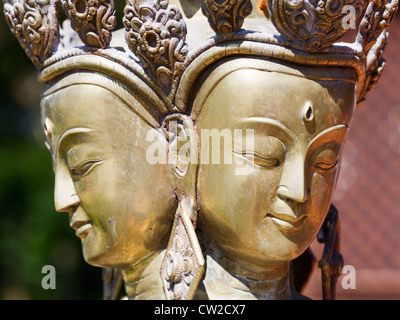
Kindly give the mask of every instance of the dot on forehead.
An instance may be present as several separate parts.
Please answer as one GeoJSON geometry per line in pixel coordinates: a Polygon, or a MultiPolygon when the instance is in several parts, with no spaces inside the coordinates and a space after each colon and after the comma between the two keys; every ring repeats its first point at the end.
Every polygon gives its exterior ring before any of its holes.
{"type": "Polygon", "coordinates": [[[307,101],[304,105],[302,111],[302,118],[304,122],[309,123],[313,121],[314,117],[314,109],[313,105],[311,101],[307,101]]]}

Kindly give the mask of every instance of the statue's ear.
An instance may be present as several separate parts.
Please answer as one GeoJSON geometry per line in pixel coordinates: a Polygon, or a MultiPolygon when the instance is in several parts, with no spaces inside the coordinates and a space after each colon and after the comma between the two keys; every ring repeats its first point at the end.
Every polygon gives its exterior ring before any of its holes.
{"type": "Polygon", "coordinates": [[[176,212],[168,246],[161,267],[161,274],[165,295],[167,299],[192,299],[201,280],[204,272],[205,260],[195,230],[198,215],[196,191],[197,173],[199,158],[197,133],[191,118],[182,114],[174,114],[169,116],[164,120],[163,129],[169,143],[168,158],[168,164],[170,171],[171,181],[175,190],[178,201],[178,207],[176,212]]]}
{"type": "Polygon", "coordinates": [[[178,197],[183,194],[190,196],[195,196],[195,188],[199,155],[198,148],[198,141],[197,134],[192,119],[188,116],[179,113],[170,115],[163,121],[163,128],[169,143],[168,156],[167,158],[173,185],[177,193],[178,197]]]}

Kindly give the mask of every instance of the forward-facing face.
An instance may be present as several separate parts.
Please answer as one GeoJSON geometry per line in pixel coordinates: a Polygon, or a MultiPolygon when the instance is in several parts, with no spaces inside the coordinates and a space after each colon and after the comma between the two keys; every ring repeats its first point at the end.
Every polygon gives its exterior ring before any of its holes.
{"type": "Polygon", "coordinates": [[[160,134],[145,122],[115,95],[109,91],[98,86],[79,84],[64,88],[42,99],[42,119],[49,149],[52,155],[55,175],[55,206],[57,211],[69,213],[70,224],[82,242],[84,258],[89,263],[100,266],[113,266],[122,268],[139,263],[166,244],[174,215],[174,202],[168,178],[168,172],[165,165],[150,165],[146,159],[146,151],[150,143],[145,140],[150,129],[156,135],[160,134]]]}
{"type": "Polygon", "coordinates": [[[220,164],[205,164],[201,159],[199,172],[198,191],[200,206],[200,226],[232,259],[244,261],[255,266],[261,266],[294,259],[304,251],[315,237],[326,216],[338,176],[341,154],[355,106],[355,86],[353,82],[337,81],[315,81],[291,75],[248,69],[233,72],[218,83],[206,99],[197,122],[197,127],[201,145],[204,146],[204,129],[231,132],[232,137],[239,134],[244,138],[234,141],[223,155],[226,145],[221,144],[220,150],[211,150],[220,154],[220,164]],[[233,157],[232,165],[223,157],[233,157]]]}

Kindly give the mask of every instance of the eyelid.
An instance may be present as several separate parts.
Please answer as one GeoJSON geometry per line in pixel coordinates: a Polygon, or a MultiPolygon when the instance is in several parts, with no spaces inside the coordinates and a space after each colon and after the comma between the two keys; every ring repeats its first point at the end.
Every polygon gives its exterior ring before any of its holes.
{"type": "Polygon", "coordinates": [[[264,167],[279,167],[281,163],[280,162],[278,159],[274,158],[264,158],[255,156],[253,162],[258,165],[264,167]]]}
{"type": "Polygon", "coordinates": [[[314,166],[315,168],[323,171],[327,171],[332,169],[337,166],[337,164],[340,162],[337,160],[335,160],[331,162],[325,161],[317,161],[314,166]]]}
{"type": "Polygon", "coordinates": [[[281,163],[282,162],[278,159],[274,157],[268,157],[258,154],[260,153],[255,152],[251,152],[247,151],[241,152],[234,150],[233,151],[234,153],[244,157],[257,165],[264,167],[279,167],[281,163]]]}
{"type": "Polygon", "coordinates": [[[95,167],[103,162],[103,159],[99,159],[97,160],[87,160],[82,162],[78,165],[74,167],[70,168],[71,175],[76,178],[80,178],[86,175],[95,167]]]}

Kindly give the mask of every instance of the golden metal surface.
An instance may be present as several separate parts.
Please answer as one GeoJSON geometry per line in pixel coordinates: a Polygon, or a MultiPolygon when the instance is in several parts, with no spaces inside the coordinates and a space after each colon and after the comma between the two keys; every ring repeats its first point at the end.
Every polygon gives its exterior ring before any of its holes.
{"type": "Polygon", "coordinates": [[[146,160],[146,153],[150,142],[146,141],[146,136],[151,133],[157,136],[161,136],[160,132],[150,126],[129,107],[112,91],[96,85],[84,84],[73,84],[42,98],[42,117],[47,135],[47,142],[52,156],[55,175],[55,207],[58,212],[68,212],[70,224],[82,242],[83,256],[88,263],[98,266],[120,268],[127,283],[137,282],[148,263],[166,246],[175,210],[175,199],[169,183],[167,167],[163,165],[151,165],[146,160]]]}
{"type": "MultiPolygon", "coordinates": [[[[290,262],[302,254],[308,247],[317,234],[326,216],[337,180],[341,153],[356,105],[355,100],[356,83],[354,75],[343,81],[348,74],[335,69],[325,71],[324,79],[318,80],[310,69],[307,77],[290,74],[290,67],[282,68],[285,72],[271,72],[275,65],[264,60],[262,70],[257,59],[248,59],[242,63],[249,67],[236,70],[231,61],[221,64],[211,72],[201,85],[200,93],[195,98],[192,112],[195,114],[200,156],[197,184],[197,196],[199,208],[199,227],[202,231],[206,249],[212,244],[213,248],[207,256],[207,269],[204,285],[207,294],[215,300],[228,296],[233,299],[241,299],[247,296],[262,299],[296,298],[290,279],[290,262]],[[254,145],[250,146],[245,143],[233,145],[226,138],[216,150],[204,150],[203,131],[232,132],[239,129],[243,132],[254,131],[254,145]],[[205,163],[202,156],[219,153],[220,163],[205,163]],[[239,169],[243,169],[243,162],[250,169],[246,174],[238,175],[239,169]],[[225,164],[226,157],[233,157],[233,162],[225,164]],[[222,269],[230,272],[222,275],[222,269]]],[[[210,142],[208,148],[216,146],[210,142]]]]}
{"type": "MultiPolygon", "coordinates": [[[[296,3],[284,0],[237,0],[225,1],[173,0],[127,1],[123,14],[124,30],[113,31],[116,21],[114,1],[62,0],[62,6],[73,28],[64,23],[61,29],[57,20],[57,0],[23,1],[5,0],[4,10],[11,30],[40,72],[39,79],[44,85],[41,107],[42,121],[47,145],[52,157],[55,176],[54,200],[56,211],[69,213],[70,224],[82,242],[84,259],[90,264],[107,268],[104,277],[106,298],[117,298],[121,271],[128,299],[305,299],[295,288],[295,283],[305,284],[312,262],[309,246],[324,225],[339,174],[341,155],[356,107],[377,82],[384,67],[382,56],[388,35],[387,29],[398,7],[398,0],[367,2],[363,0],[338,1],[340,10],[333,10],[330,1],[314,3],[308,0],[296,3]],[[343,24],[343,4],[353,5],[355,18],[362,18],[355,43],[336,43],[349,29],[343,24]],[[306,270],[301,279],[293,279],[297,268],[306,270]],[[35,24],[29,23],[33,12],[35,24]]],[[[333,298],[336,273],[330,269],[336,262],[331,258],[338,248],[338,235],[335,222],[325,237],[326,253],[320,264],[324,274],[324,295],[333,298]]]]}

